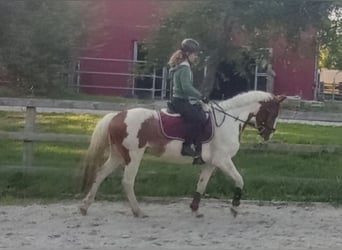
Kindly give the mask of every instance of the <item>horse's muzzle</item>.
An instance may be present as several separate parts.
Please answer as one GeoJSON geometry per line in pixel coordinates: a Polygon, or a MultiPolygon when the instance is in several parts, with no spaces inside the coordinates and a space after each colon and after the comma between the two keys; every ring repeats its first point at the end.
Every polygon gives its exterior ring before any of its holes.
{"type": "Polygon", "coordinates": [[[262,125],[257,128],[259,132],[257,133],[266,141],[268,141],[270,137],[270,135],[276,131],[276,129],[274,128],[270,128],[267,126],[262,125]]]}

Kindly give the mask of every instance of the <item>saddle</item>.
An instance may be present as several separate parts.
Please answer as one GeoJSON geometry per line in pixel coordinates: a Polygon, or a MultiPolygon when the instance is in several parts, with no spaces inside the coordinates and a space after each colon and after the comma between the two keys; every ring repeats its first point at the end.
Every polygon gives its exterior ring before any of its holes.
{"type": "MultiPolygon", "coordinates": [[[[173,140],[179,140],[184,141],[185,135],[185,124],[180,114],[176,113],[172,109],[172,104],[171,106],[169,102],[168,105],[168,109],[162,109],[158,112],[160,124],[160,127],[163,135],[167,138],[173,140]]],[[[212,138],[214,133],[214,129],[212,123],[210,115],[209,114],[209,118],[207,120],[202,132],[199,131],[201,143],[205,143],[209,142],[212,138]]]]}

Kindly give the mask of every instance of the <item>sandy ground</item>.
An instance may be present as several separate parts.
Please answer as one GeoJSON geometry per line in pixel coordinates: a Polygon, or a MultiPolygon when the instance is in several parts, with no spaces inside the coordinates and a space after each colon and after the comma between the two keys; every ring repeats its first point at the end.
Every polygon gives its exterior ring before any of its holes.
{"type": "Polygon", "coordinates": [[[203,200],[200,208],[205,217],[197,218],[188,210],[189,198],[165,203],[155,202],[141,203],[141,207],[150,217],[141,219],[134,218],[125,202],[96,202],[89,210],[87,216],[81,216],[78,211],[78,202],[72,201],[66,203],[45,205],[11,206],[0,206],[0,249],[125,249],[270,249],[342,249],[341,227],[342,208],[336,208],[326,204],[312,204],[308,205],[290,204],[259,204],[246,201],[242,202],[240,213],[235,219],[230,213],[229,206],[226,202],[209,199],[203,200]]]}

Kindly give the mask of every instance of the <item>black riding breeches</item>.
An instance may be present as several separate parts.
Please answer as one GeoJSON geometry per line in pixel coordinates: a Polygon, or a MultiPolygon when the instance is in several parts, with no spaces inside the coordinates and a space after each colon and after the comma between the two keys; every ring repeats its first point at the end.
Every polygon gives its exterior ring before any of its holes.
{"type": "Polygon", "coordinates": [[[175,112],[180,113],[186,125],[186,132],[185,143],[188,144],[198,144],[200,143],[199,138],[199,133],[201,133],[204,125],[206,121],[206,115],[204,111],[202,109],[200,105],[196,105],[191,104],[188,100],[180,98],[172,98],[171,103],[173,108],[175,112]]]}

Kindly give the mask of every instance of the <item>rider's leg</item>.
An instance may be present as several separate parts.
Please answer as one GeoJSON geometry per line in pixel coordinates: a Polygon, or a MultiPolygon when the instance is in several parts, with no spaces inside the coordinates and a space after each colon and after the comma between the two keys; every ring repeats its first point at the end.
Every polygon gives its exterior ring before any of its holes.
{"type": "Polygon", "coordinates": [[[192,105],[187,99],[174,98],[172,101],[173,106],[178,113],[180,113],[185,123],[185,136],[183,146],[181,152],[182,155],[195,157],[200,155],[201,151],[201,147],[197,147],[197,153],[193,150],[192,145],[193,144],[197,145],[202,143],[199,140],[199,134],[203,131],[201,130],[203,122],[205,119],[205,115],[200,107],[192,105]]]}
{"type": "Polygon", "coordinates": [[[195,153],[193,164],[203,164],[205,163],[202,158],[202,144],[201,135],[204,131],[205,126],[206,122],[206,116],[204,112],[200,109],[201,110],[198,110],[196,114],[196,118],[197,122],[196,121],[197,126],[196,133],[194,137],[195,153]]]}
{"type": "Polygon", "coordinates": [[[180,98],[173,98],[171,102],[176,112],[181,114],[181,116],[185,123],[185,135],[184,142],[182,147],[181,154],[185,156],[192,156],[192,158],[195,154],[195,151],[193,150],[191,146],[193,142],[193,137],[192,133],[194,128],[193,125],[192,112],[192,106],[189,102],[188,100],[180,98]]]}
{"type": "Polygon", "coordinates": [[[182,155],[186,156],[190,156],[194,157],[195,156],[195,152],[192,147],[193,141],[193,133],[194,127],[192,123],[187,122],[185,126],[185,136],[181,152],[182,155]]]}

